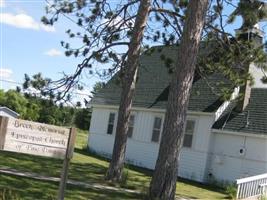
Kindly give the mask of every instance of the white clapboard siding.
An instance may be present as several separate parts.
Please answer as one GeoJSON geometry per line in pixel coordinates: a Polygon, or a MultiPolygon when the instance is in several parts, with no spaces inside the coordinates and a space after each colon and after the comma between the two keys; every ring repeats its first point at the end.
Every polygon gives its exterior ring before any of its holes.
{"type": "MultiPolygon", "coordinates": [[[[154,169],[159,147],[159,145],[154,143],[143,143],[139,141],[136,141],[132,139],[128,139],[127,146],[126,154],[126,158],[127,162],[138,166],[150,169],[154,169]]],[[[178,172],[179,176],[185,178],[197,181],[203,182],[204,178],[205,168],[205,162],[201,162],[207,158],[207,154],[199,152],[183,149],[181,155],[180,159],[180,163],[178,172]]],[[[89,144],[90,150],[94,151],[107,157],[111,157],[112,151],[113,149],[114,137],[110,136],[106,136],[102,134],[91,134],[89,140],[89,144]]]]}
{"type": "Polygon", "coordinates": [[[262,138],[250,136],[242,135],[227,134],[223,133],[213,133],[213,143],[212,148],[210,156],[210,162],[209,173],[211,173],[213,179],[223,181],[234,181],[239,178],[245,177],[252,176],[256,174],[267,173],[267,138],[262,138]],[[239,153],[241,149],[243,149],[243,153],[239,153]]]}
{"type": "MultiPolygon", "coordinates": [[[[151,142],[152,132],[154,120],[155,117],[162,117],[164,120],[164,112],[151,112],[147,111],[133,110],[132,114],[135,114],[135,121],[132,138],[129,138],[127,143],[126,158],[129,163],[139,166],[151,169],[154,169],[159,147],[159,143],[151,142]]],[[[206,161],[208,157],[208,149],[210,133],[210,128],[213,121],[212,117],[208,116],[189,115],[189,119],[195,120],[195,130],[193,138],[193,144],[191,148],[183,148],[180,158],[179,168],[178,173],[181,177],[203,182],[206,175],[206,161]]],[[[115,127],[112,135],[107,135],[107,127],[109,115],[110,112],[118,112],[114,109],[98,108],[93,108],[93,110],[90,128],[89,144],[89,148],[94,151],[109,157],[112,153],[113,145],[114,141],[115,127]]]]}

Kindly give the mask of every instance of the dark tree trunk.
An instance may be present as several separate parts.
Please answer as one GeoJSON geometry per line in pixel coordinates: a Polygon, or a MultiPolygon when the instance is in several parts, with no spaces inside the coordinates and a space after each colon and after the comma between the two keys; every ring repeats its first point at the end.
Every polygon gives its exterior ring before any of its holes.
{"type": "Polygon", "coordinates": [[[109,166],[106,177],[107,180],[116,181],[121,180],[122,176],[123,169],[125,157],[127,138],[128,124],[130,116],[131,111],[133,94],[134,94],[137,75],[139,63],[139,59],[141,50],[141,43],[143,38],[144,32],[146,25],[151,4],[151,0],[141,0],[135,21],[133,33],[129,47],[127,60],[122,80],[122,90],[119,110],[118,117],[115,140],[113,150],[112,159],[109,166]]]}
{"type": "Polygon", "coordinates": [[[170,84],[170,88],[166,113],[159,153],[154,172],[150,185],[149,195],[151,200],[159,199],[162,200],[172,200],[175,198],[176,184],[178,172],[178,166],[179,156],[182,145],[184,129],[186,118],[189,99],[194,73],[201,35],[205,20],[205,16],[208,6],[209,0],[190,0],[187,10],[185,24],[183,33],[177,56],[178,56],[178,61],[170,84]]]}

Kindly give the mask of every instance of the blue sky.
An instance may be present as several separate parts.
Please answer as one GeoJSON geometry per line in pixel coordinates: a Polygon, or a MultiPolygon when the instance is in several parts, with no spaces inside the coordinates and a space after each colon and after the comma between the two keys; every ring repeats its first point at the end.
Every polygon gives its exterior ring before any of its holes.
{"type": "MultiPolygon", "coordinates": [[[[14,88],[18,85],[23,82],[24,74],[26,73],[32,75],[41,72],[44,76],[55,80],[61,78],[61,72],[72,73],[75,69],[80,60],[72,57],[66,57],[64,54],[64,50],[60,44],[60,40],[70,40],[65,33],[66,29],[77,29],[77,25],[71,22],[67,19],[61,16],[59,21],[55,25],[54,27],[45,27],[40,21],[41,17],[45,15],[46,0],[0,0],[1,17],[0,20],[1,30],[0,69],[1,67],[0,75],[1,79],[0,84],[0,88],[7,89],[14,88]]],[[[82,93],[88,94],[94,84],[97,80],[97,78],[85,74],[84,77],[85,89],[82,93]]],[[[233,28],[237,28],[241,23],[239,19],[235,25],[230,27],[233,31],[233,28]]],[[[76,40],[70,42],[75,45],[80,46],[76,40]]],[[[231,12],[228,8],[227,13],[231,12]]],[[[112,0],[113,3],[117,1],[112,0]]]]}
{"type": "MultiPolygon", "coordinates": [[[[80,60],[72,57],[66,57],[64,54],[64,50],[60,44],[60,40],[69,40],[64,31],[69,28],[74,29],[78,27],[62,16],[58,23],[56,23],[54,27],[45,27],[40,21],[41,17],[45,15],[46,0],[22,0],[18,1],[12,0],[0,0],[1,12],[1,45],[0,54],[1,80],[0,87],[4,89],[14,88],[23,81],[25,73],[32,75],[41,72],[46,77],[52,78],[54,80],[59,79],[63,71],[66,73],[72,73],[75,69],[80,60]]],[[[80,93],[88,93],[91,89],[97,79],[94,77],[89,77],[87,76],[85,88],[85,91],[80,93]]],[[[79,45],[77,41],[70,42],[75,45],[79,45]]]]}

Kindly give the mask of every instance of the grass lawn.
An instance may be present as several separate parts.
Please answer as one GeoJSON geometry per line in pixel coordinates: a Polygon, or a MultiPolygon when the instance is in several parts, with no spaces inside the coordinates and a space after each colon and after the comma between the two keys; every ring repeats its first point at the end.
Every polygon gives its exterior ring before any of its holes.
{"type": "MultiPolygon", "coordinates": [[[[57,195],[58,186],[55,182],[38,181],[27,178],[24,178],[13,176],[0,175],[0,188],[2,187],[10,189],[16,193],[20,198],[19,200],[55,200],[57,195]]],[[[97,200],[101,199],[106,200],[111,200],[115,199],[119,200],[123,199],[128,200],[136,200],[142,198],[140,196],[123,192],[115,192],[107,190],[91,189],[87,189],[79,187],[73,186],[68,186],[66,192],[66,200],[97,200]]],[[[8,200],[18,200],[16,199],[5,199],[8,200]]],[[[0,198],[1,200],[1,194],[0,198]]]]}
{"type": "MultiPolygon", "coordinates": [[[[87,142],[87,131],[79,131],[77,136],[74,156],[71,163],[69,174],[69,179],[71,179],[88,183],[97,183],[103,185],[110,185],[112,184],[104,181],[104,175],[108,167],[108,163],[105,159],[92,155],[84,150],[87,142]]],[[[0,168],[10,168],[25,172],[33,172],[42,175],[60,177],[60,173],[62,165],[62,160],[33,156],[29,155],[4,152],[0,152],[0,168]]],[[[23,178],[14,176],[0,175],[0,188],[9,188],[16,191],[23,200],[33,199],[52,200],[57,195],[58,184],[54,183],[34,180],[27,178],[23,178]]],[[[85,200],[90,199],[94,200],[102,198],[103,200],[116,199],[141,199],[141,195],[132,194],[121,192],[111,192],[106,190],[88,189],[84,189],[80,187],[67,186],[66,199],[73,200],[85,200]]],[[[227,195],[220,189],[188,181],[182,180],[177,183],[177,195],[193,199],[227,199],[227,195]]],[[[150,181],[151,171],[129,166],[127,166],[128,176],[126,183],[122,185],[114,185],[117,187],[124,187],[140,191],[146,191],[150,181]]]]}

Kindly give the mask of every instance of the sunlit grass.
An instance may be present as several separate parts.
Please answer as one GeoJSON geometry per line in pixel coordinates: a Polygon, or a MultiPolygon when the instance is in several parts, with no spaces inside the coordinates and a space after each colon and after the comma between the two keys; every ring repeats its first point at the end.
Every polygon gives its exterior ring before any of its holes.
{"type": "MultiPolygon", "coordinates": [[[[87,131],[81,131],[79,130],[77,135],[74,156],[71,162],[69,173],[69,179],[80,181],[92,184],[111,185],[103,179],[108,166],[106,159],[91,154],[86,151],[87,140],[88,136],[87,131]]],[[[28,155],[5,152],[0,152],[0,168],[9,168],[25,172],[32,172],[41,175],[59,177],[62,165],[62,160],[48,158],[28,155]]],[[[10,188],[18,192],[22,199],[50,199],[56,196],[58,184],[54,183],[35,180],[13,176],[0,175],[0,188],[10,188]]],[[[179,181],[177,184],[177,195],[190,198],[211,199],[224,199],[227,197],[220,189],[188,181],[179,181]]],[[[79,187],[68,186],[67,191],[67,199],[83,200],[88,199],[140,199],[141,197],[136,194],[125,194],[127,193],[105,191],[93,189],[87,189],[79,187]]],[[[127,165],[128,174],[127,183],[122,186],[124,187],[144,192],[147,191],[152,172],[148,170],[138,168],[127,165]]],[[[113,186],[118,187],[123,185],[113,185],[113,186]]]]}

